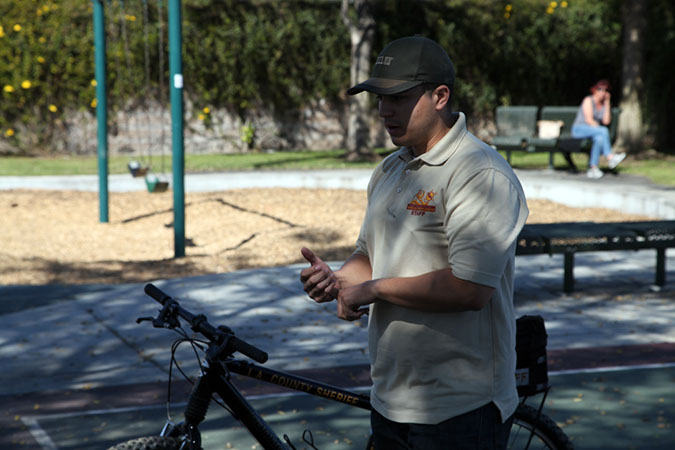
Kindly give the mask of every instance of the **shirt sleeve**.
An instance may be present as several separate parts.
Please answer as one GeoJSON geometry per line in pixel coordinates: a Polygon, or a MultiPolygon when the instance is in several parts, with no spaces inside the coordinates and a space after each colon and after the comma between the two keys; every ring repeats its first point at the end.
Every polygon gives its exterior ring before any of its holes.
{"type": "Polygon", "coordinates": [[[507,262],[514,254],[514,243],[526,221],[529,212],[523,192],[519,185],[515,185],[511,179],[497,169],[483,169],[450,189],[451,194],[445,199],[446,213],[444,220],[445,233],[448,240],[448,262],[455,277],[496,288],[504,272],[507,262]]]}
{"type": "Polygon", "coordinates": [[[366,211],[364,217],[356,243],[355,253],[363,255],[370,258],[367,238],[370,204],[374,187],[378,181],[382,174],[382,164],[380,164],[374,171],[369,181],[367,189],[367,202],[366,211]]]}
{"type": "Polygon", "coordinates": [[[370,259],[367,245],[365,235],[366,231],[365,229],[366,225],[365,218],[362,224],[360,232],[356,242],[356,247],[354,253],[364,255],[370,259]]]}

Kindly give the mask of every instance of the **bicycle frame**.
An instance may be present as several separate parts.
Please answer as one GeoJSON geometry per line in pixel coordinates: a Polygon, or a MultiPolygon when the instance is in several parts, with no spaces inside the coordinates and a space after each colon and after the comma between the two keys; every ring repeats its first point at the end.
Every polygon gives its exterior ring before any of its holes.
{"type": "MultiPolygon", "coordinates": [[[[198,427],[205,417],[212,398],[212,394],[216,393],[230,409],[235,417],[265,449],[284,449],[288,448],[266,422],[248,402],[231,380],[230,374],[233,373],[286,388],[366,410],[372,410],[368,396],[282,371],[267,368],[239,359],[214,360],[207,355],[206,362],[203,366],[202,372],[194,387],[185,410],[185,434],[188,449],[201,449],[201,437],[198,427]]],[[[162,435],[170,435],[173,429],[165,427],[162,435]]]]}
{"type": "Polygon", "coordinates": [[[241,360],[235,360],[227,365],[229,370],[234,373],[261,381],[273,384],[326,399],[331,400],[370,411],[371,408],[369,396],[355,393],[351,391],[339,388],[313,380],[295,375],[287,372],[276,370],[261,366],[241,360]]]}

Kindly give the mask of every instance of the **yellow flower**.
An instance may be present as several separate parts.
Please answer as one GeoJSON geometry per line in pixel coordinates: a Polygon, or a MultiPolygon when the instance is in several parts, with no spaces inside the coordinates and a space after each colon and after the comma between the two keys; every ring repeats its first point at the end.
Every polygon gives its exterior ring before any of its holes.
{"type": "Polygon", "coordinates": [[[4,29],[1,25],[0,27],[0,38],[4,37],[5,35],[4,29]]]}
{"type": "Polygon", "coordinates": [[[49,111],[51,111],[53,113],[57,112],[58,110],[57,106],[53,104],[50,104],[48,107],[49,111]]]}
{"type": "Polygon", "coordinates": [[[203,111],[205,114],[209,114],[210,113],[210,109],[209,107],[205,107],[204,106],[203,111]]]}
{"type": "Polygon", "coordinates": [[[97,85],[97,81],[94,79],[92,79],[90,85],[96,87],[97,85]]]}
{"type": "Polygon", "coordinates": [[[560,5],[562,8],[566,8],[568,6],[568,2],[566,1],[562,1],[560,5]]]}
{"type": "Polygon", "coordinates": [[[204,114],[199,114],[198,118],[199,118],[200,121],[206,120],[204,119],[206,118],[204,114]]]}
{"type": "Polygon", "coordinates": [[[5,85],[3,89],[4,89],[5,92],[10,93],[14,92],[14,87],[10,85],[5,85]]]}
{"type": "Polygon", "coordinates": [[[546,10],[547,15],[548,14],[552,14],[554,13],[554,9],[553,8],[549,6],[546,10]]]}
{"type": "Polygon", "coordinates": [[[38,39],[40,43],[46,43],[46,38],[43,36],[42,36],[38,39]]]}
{"type": "Polygon", "coordinates": [[[37,60],[40,64],[44,64],[45,62],[45,58],[41,56],[38,56],[37,60]]]}
{"type": "Polygon", "coordinates": [[[36,13],[38,16],[42,16],[42,10],[40,9],[39,8],[36,12],[36,13]]]}
{"type": "Polygon", "coordinates": [[[136,16],[134,15],[125,15],[125,19],[132,22],[136,21],[136,16]]]}
{"type": "Polygon", "coordinates": [[[17,32],[21,31],[22,27],[20,24],[15,24],[13,27],[13,29],[16,33],[17,32]]]}
{"type": "Polygon", "coordinates": [[[49,5],[45,5],[42,7],[42,11],[45,12],[49,12],[50,8],[50,6],[49,5]]]}
{"type": "Polygon", "coordinates": [[[97,99],[95,98],[91,101],[90,105],[92,108],[96,108],[97,106],[97,99]]]}
{"type": "Polygon", "coordinates": [[[504,15],[505,18],[508,19],[510,18],[510,14],[509,12],[505,12],[504,15]]]}
{"type": "Polygon", "coordinates": [[[556,8],[558,6],[556,1],[552,1],[549,6],[552,8],[556,8]]]}
{"type": "Polygon", "coordinates": [[[505,10],[507,13],[512,11],[512,6],[511,4],[507,4],[505,7],[505,10]]]}
{"type": "Polygon", "coordinates": [[[14,130],[10,128],[11,129],[7,129],[4,134],[6,135],[4,136],[10,137],[14,135],[15,134],[14,130]]]}
{"type": "Polygon", "coordinates": [[[30,89],[32,87],[32,83],[28,80],[24,80],[21,84],[21,87],[24,89],[30,89]]]}

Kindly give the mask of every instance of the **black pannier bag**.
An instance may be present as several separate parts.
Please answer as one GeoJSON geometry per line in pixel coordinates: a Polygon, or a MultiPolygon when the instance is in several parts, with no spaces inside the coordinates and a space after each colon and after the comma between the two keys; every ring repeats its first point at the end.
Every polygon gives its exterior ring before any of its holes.
{"type": "Polygon", "coordinates": [[[516,386],[520,397],[530,396],[543,391],[548,387],[547,354],[546,355],[547,335],[543,317],[536,315],[526,315],[516,319],[516,352],[517,356],[516,371],[516,386]]]}

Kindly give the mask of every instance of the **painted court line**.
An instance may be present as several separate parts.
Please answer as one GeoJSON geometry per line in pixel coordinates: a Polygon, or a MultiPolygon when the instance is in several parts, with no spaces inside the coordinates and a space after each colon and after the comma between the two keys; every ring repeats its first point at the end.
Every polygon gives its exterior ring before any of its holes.
{"type": "MultiPolygon", "coordinates": [[[[38,416],[28,417],[22,416],[21,420],[26,427],[29,432],[37,443],[41,446],[43,450],[57,450],[58,448],[45,431],[40,426],[38,422],[38,416]]],[[[43,418],[43,416],[39,418],[43,418]]]]}
{"type": "Polygon", "coordinates": [[[675,362],[670,362],[666,363],[659,363],[628,366],[612,366],[592,368],[549,371],[549,376],[556,376],[572,374],[597,373],[606,372],[616,372],[632,370],[662,369],[675,367],[675,362]]]}

